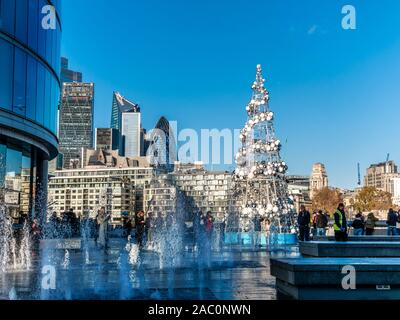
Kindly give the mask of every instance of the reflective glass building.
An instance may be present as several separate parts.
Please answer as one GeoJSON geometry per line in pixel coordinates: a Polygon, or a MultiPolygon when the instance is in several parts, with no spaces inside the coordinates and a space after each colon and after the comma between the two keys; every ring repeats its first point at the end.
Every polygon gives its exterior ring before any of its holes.
{"type": "Polygon", "coordinates": [[[141,114],[139,105],[132,102],[125,98],[118,92],[114,92],[113,95],[112,111],[111,116],[111,128],[115,129],[119,131],[119,151],[121,156],[130,157],[137,157],[143,155],[143,131],[141,125],[141,114]]]}
{"type": "Polygon", "coordinates": [[[177,153],[177,149],[175,135],[171,126],[169,122],[165,117],[161,117],[158,121],[155,127],[155,130],[150,131],[147,136],[147,140],[150,145],[146,151],[146,156],[150,157],[150,163],[155,166],[164,168],[168,171],[174,171],[174,163],[178,160],[177,153]]]}
{"type": "Polygon", "coordinates": [[[68,82],[82,82],[82,73],[80,72],[74,71],[70,69],[69,68],[69,62],[67,58],[63,57],[61,57],[61,70],[60,77],[61,83],[68,82]]]}
{"type": "Polygon", "coordinates": [[[59,139],[60,145],[59,149],[63,156],[63,168],[74,168],[80,165],[82,148],[93,148],[93,135],[94,123],[93,119],[94,113],[94,83],[64,82],[62,86],[62,92],[59,117],[59,139]]]}
{"type": "Polygon", "coordinates": [[[60,39],[61,35],[60,12],[60,1],[51,0],[0,0],[0,158],[0,204],[4,204],[12,216],[37,212],[34,207],[38,205],[37,198],[45,199],[45,196],[38,197],[41,189],[46,190],[47,184],[47,171],[48,161],[56,157],[58,152],[58,141],[56,135],[56,124],[58,103],[60,92],[60,39]]]}

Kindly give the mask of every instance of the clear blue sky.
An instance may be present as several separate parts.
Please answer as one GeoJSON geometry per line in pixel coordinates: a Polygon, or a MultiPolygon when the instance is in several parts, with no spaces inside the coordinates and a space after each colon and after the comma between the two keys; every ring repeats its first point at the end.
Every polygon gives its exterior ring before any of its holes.
{"type": "Polygon", "coordinates": [[[256,64],[261,62],[271,96],[270,108],[277,114],[275,123],[277,134],[284,143],[282,155],[288,164],[290,174],[309,174],[313,162],[322,162],[326,165],[331,185],[350,188],[357,183],[357,162],[361,163],[362,175],[370,163],[384,161],[387,153],[400,165],[399,135],[400,123],[400,0],[325,0],[217,0],[115,0],[63,0],[63,27],[62,54],[70,59],[70,68],[83,72],[84,81],[95,81],[95,127],[109,126],[112,95],[113,90],[118,90],[125,96],[141,105],[145,129],[151,129],[161,115],[179,122],[179,128],[241,128],[246,120],[245,106],[249,101],[251,93],[250,86],[254,78],[256,64]],[[354,5],[357,11],[357,30],[343,30],[341,26],[341,7],[346,4],[354,5]]]}

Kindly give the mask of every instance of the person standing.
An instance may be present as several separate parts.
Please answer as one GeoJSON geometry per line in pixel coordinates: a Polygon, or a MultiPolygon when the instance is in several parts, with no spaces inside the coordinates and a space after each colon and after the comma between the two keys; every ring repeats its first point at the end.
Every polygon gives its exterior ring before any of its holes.
{"type": "Polygon", "coordinates": [[[343,203],[340,203],[337,209],[334,214],[334,223],[333,228],[334,226],[335,240],[338,241],[347,241],[347,222],[345,214],[345,207],[343,203]]]}
{"type": "Polygon", "coordinates": [[[67,220],[68,228],[67,230],[68,234],[68,238],[71,238],[76,236],[76,223],[77,219],[73,208],[70,208],[68,212],[67,210],[66,216],[67,214],[67,220]]]}
{"type": "Polygon", "coordinates": [[[326,215],[324,214],[323,214],[322,210],[319,210],[317,214],[316,221],[317,232],[317,236],[325,236],[326,234],[326,228],[328,224],[328,219],[326,215]]]}
{"type": "Polygon", "coordinates": [[[266,219],[264,222],[264,228],[266,241],[267,245],[269,245],[270,235],[270,227],[271,223],[269,219],[266,219]]]}
{"type": "Polygon", "coordinates": [[[317,222],[318,212],[316,211],[314,211],[312,215],[312,235],[315,236],[317,235],[317,222]]]}
{"type": "Polygon", "coordinates": [[[37,218],[34,218],[32,224],[31,228],[33,244],[34,248],[37,250],[39,249],[40,241],[42,237],[42,229],[39,223],[37,218]]]}
{"type": "Polygon", "coordinates": [[[261,226],[261,222],[264,220],[258,212],[257,214],[255,214],[252,220],[253,224],[253,246],[256,247],[261,247],[260,236],[261,238],[261,231],[262,227],[261,226]]]}
{"type": "Polygon", "coordinates": [[[157,248],[160,249],[162,244],[164,231],[165,227],[164,224],[164,220],[161,212],[155,212],[155,215],[153,225],[154,247],[153,245],[153,247],[157,249],[157,248]]]}
{"type": "Polygon", "coordinates": [[[140,210],[136,216],[135,224],[136,232],[136,236],[137,242],[140,248],[142,247],[143,243],[143,238],[145,230],[145,221],[144,212],[140,210]]]}
{"type": "Polygon", "coordinates": [[[351,225],[353,228],[353,235],[358,236],[362,236],[364,233],[364,227],[365,225],[362,213],[358,212],[360,213],[357,213],[351,225]]]}
{"type": "Polygon", "coordinates": [[[373,235],[374,233],[376,222],[380,221],[379,220],[379,219],[375,217],[373,212],[370,212],[367,217],[367,219],[365,223],[365,234],[368,235],[373,235]]]}
{"type": "Polygon", "coordinates": [[[396,225],[397,235],[400,235],[400,211],[396,212],[397,216],[397,220],[396,225]]]}
{"type": "Polygon", "coordinates": [[[211,213],[211,211],[208,211],[205,217],[204,225],[205,227],[206,234],[209,240],[211,241],[211,239],[214,227],[214,218],[211,213]]]}
{"type": "Polygon", "coordinates": [[[101,209],[97,210],[97,213],[93,222],[94,231],[93,229],[94,237],[94,239],[96,247],[97,247],[98,243],[99,233],[99,226],[98,219],[100,214],[100,210],[101,209]]]}
{"type": "Polygon", "coordinates": [[[125,216],[122,218],[123,236],[126,237],[128,239],[130,236],[132,228],[132,221],[130,216],[125,216]]]}
{"type": "Polygon", "coordinates": [[[152,212],[148,212],[147,215],[145,222],[145,229],[146,241],[146,245],[153,245],[153,243],[154,221],[152,212]]]}
{"type": "Polygon", "coordinates": [[[108,246],[108,222],[110,218],[110,214],[106,213],[105,207],[101,207],[99,211],[99,213],[97,217],[97,222],[99,226],[98,243],[102,248],[106,249],[108,246]]]}
{"type": "Polygon", "coordinates": [[[211,263],[212,242],[212,238],[214,227],[214,218],[211,213],[211,211],[208,211],[204,217],[204,224],[205,236],[203,249],[201,251],[205,260],[204,260],[207,266],[209,267],[211,263]]]}
{"type": "Polygon", "coordinates": [[[398,217],[395,211],[391,208],[390,207],[387,217],[387,222],[386,220],[387,226],[387,235],[390,236],[396,236],[397,234],[396,224],[397,224],[398,217]]]}
{"type": "Polygon", "coordinates": [[[223,248],[225,241],[225,235],[226,223],[226,219],[225,216],[219,225],[219,237],[218,241],[219,245],[219,250],[221,251],[223,248]]]}
{"type": "Polygon", "coordinates": [[[307,211],[304,205],[301,205],[299,214],[298,215],[299,236],[299,241],[309,241],[310,229],[310,225],[311,219],[309,211],[307,211]]]}
{"type": "Polygon", "coordinates": [[[50,216],[48,225],[49,229],[49,236],[53,239],[55,239],[59,237],[59,226],[60,222],[56,212],[54,211],[51,216],[50,216]]]}

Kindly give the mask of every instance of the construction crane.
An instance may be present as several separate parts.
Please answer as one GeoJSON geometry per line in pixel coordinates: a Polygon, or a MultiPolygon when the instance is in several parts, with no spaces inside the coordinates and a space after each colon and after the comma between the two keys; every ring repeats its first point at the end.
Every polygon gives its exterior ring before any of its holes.
{"type": "Polygon", "coordinates": [[[390,161],[389,160],[390,155],[391,154],[387,153],[386,162],[390,161]]]}
{"type": "Polygon", "coordinates": [[[357,163],[358,177],[358,184],[360,187],[361,183],[361,178],[360,167],[360,163],[357,163]]]}

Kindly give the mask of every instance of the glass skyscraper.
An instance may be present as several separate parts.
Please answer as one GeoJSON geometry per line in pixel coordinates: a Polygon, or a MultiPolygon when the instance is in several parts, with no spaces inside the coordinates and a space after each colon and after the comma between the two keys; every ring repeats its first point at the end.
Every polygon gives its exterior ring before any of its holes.
{"type": "Polygon", "coordinates": [[[48,161],[57,156],[58,141],[56,135],[56,127],[57,111],[60,89],[60,45],[61,29],[59,1],[41,0],[0,0],[0,203],[4,203],[11,216],[16,217],[22,214],[31,216],[39,211],[38,207],[41,203],[36,200],[40,199],[46,199],[46,195],[36,196],[47,189],[47,171],[48,161]],[[53,21],[55,27],[47,28],[43,27],[42,21],[47,17],[41,10],[46,6],[53,6],[55,14],[53,21]]]}
{"type": "Polygon", "coordinates": [[[141,139],[142,135],[141,130],[141,116],[140,112],[125,112],[120,116],[122,117],[121,122],[121,127],[120,132],[122,143],[121,154],[126,157],[137,157],[141,156],[141,139]]]}
{"type": "Polygon", "coordinates": [[[126,99],[118,92],[114,92],[113,95],[112,111],[111,116],[111,128],[117,129],[119,132],[119,152],[121,156],[130,157],[137,157],[142,155],[143,134],[141,127],[141,120],[140,107],[136,104],[126,99]]]}
{"type": "Polygon", "coordinates": [[[59,120],[59,129],[60,151],[63,155],[63,168],[75,168],[80,165],[82,148],[93,148],[93,142],[94,125],[93,121],[94,99],[94,83],[65,82],[62,87],[62,93],[59,120]]]}
{"type": "Polygon", "coordinates": [[[60,76],[61,83],[68,82],[82,82],[82,73],[80,72],[74,71],[69,69],[69,63],[67,58],[63,57],[61,57],[61,78],[60,76]]]}

